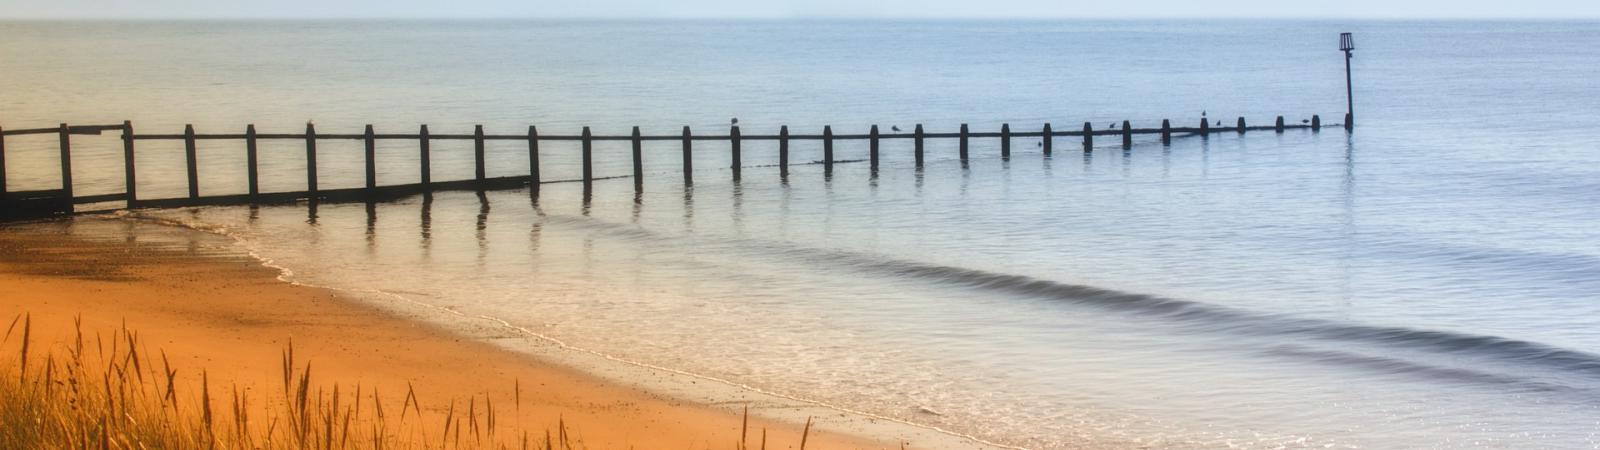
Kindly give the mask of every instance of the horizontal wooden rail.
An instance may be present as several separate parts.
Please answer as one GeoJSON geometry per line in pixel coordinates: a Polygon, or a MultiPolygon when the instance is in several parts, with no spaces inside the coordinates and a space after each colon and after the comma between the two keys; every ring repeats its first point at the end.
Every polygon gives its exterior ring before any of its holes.
{"type": "Polygon", "coordinates": [[[913,140],[915,167],[923,168],[926,139],[959,139],[959,161],[968,162],[970,139],[999,139],[1000,158],[1010,159],[1013,138],[1039,138],[1044,157],[1052,156],[1054,137],[1081,137],[1084,152],[1093,152],[1095,136],[1119,137],[1123,149],[1131,149],[1135,135],[1159,135],[1162,145],[1170,144],[1173,135],[1202,135],[1307,129],[1318,132],[1323,125],[1318,115],[1305,124],[1286,124],[1281,115],[1270,126],[1248,126],[1243,117],[1228,126],[1203,118],[1197,127],[1173,127],[1170,120],[1162,120],[1160,128],[1134,128],[1129,120],[1098,130],[1091,124],[1054,128],[1047,122],[1035,130],[1016,130],[1004,123],[995,131],[973,131],[964,123],[957,132],[928,132],[918,123],[909,133],[894,128],[886,134],[876,125],[865,127],[866,133],[834,133],[832,126],[822,126],[820,134],[792,134],[788,126],[779,127],[777,134],[743,134],[739,126],[728,126],[726,134],[695,134],[686,125],[678,135],[643,135],[636,126],[626,135],[597,135],[584,126],[581,134],[542,134],[531,125],[525,134],[488,134],[480,124],[470,133],[433,135],[425,124],[415,133],[377,133],[370,124],[359,134],[320,134],[308,123],[303,133],[258,133],[252,124],[241,133],[202,134],[189,124],[180,134],[136,134],[131,122],[115,125],[61,125],[51,128],[0,130],[0,218],[71,213],[78,204],[124,202],[127,208],[270,203],[301,201],[374,201],[442,190],[484,190],[532,187],[536,193],[540,184],[562,181],[543,181],[540,172],[540,141],[565,141],[581,143],[582,177],[572,182],[583,182],[586,193],[594,180],[630,176],[596,177],[593,173],[593,143],[597,141],[631,142],[634,190],[643,191],[643,141],[680,141],[683,183],[693,184],[693,142],[728,142],[732,163],[729,170],[736,183],[743,169],[741,143],[747,141],[777,141],[780,177],[789,177],[789,144],[794,141],[822,141],[822,159],[813,163],[822,165],[825,174],[832,174],[833,164],[857,161],[835,159],[834,142],[868,140],[870,166],[874,179],[878,173],[882,140],[913,140]],[[108,131],[121,131],[126,192],[78,196],[73,194],[70,135],[98,135],[108,131]],[[6,136],[59,135],[62,188],[53,190],[6,192],[6,136]],[[183,141],[186,164],[187,197],[162,199],[141,199],[136,192],[135,144],[137,141],[183,141]],[[242,141],[246,154],[248,194],[204,195],[200,183],[197,141],[242,141]],[[258,142],[265,140],[302,142],[305,150],[306,178],[304,191],[260,193],[258,142]],[[364,188],[318,189],[317,142],[339,140],[364,142],[365,182],[364,188]],[[420,183],[385,185],[377,183],[377,141],[409,141],[419,146],[420,183]],[[469,180],[432,181],[430,141],[471,141],[476,175],[469,180]],[[525,175],[487,178],[485,148],[487,141],[514,141],[526,144],[529,172],[525,175]]]}
{"type": "MultiPolygon", "coordinates": [[[[868,140],[875,137],[869,134],[835,134],[830,137],[822,134],[794,134],[784,135],[740,134],[739,139],[743,141],[810,140],[868,140]]],[[[1137,135],[1160,134],[1164,132],[1175,134],[1213,134],[1237,132],[1239,128],[1231,126],[1203,127],[1175,127],[1165,130],[1158,128],[1134,128],[1126,132],[1137,135]]],[[[584,141],[585,136],[545,134],[487,135],[480,137],[487,141],[526,141],[530,139],[541,141],[584,141]]],[[[680,141],[685,138],[681,135],[591,135],[587,139],[593,141],[680,141]]],[[[363,134],[318,134],[311,136],[317,140],[344,140],[361,141],[368,138],[363,134]]],[[[137,140],[185,140],[191,138],[183,134],[138,134],[133,137],[137,140]]],[[[470,134],[430,134],[425,137],[432,141],[455,140],[473,141],[480,138],[470,134]]],[[[245,140],[246,134],[197,134],[191,137],[196,140],[245,140]]],[[[305,140],[308,136],[304,134],[263,134],[254,135],[255,140],[305,140]]],[[[375,134],[371,137],[376,140],[420,140],[424,136],[417,134],[375,134]]],[[[729,141],[734,136],[726,134],[696,134],[689,138],[694,141],[729,141]]],[[[876,139],[917,139],[916,133],[880,133],[876,139]]],[[[1042,137],[1046,134],[1041,131],[1014,131],[1008,134],[1012,138],[1042,137]]],[[[925,139],[946,139],[963,137],[960,133],[930,133],[919,136],[925,139]]],[[[1090,133],[1095,136],[1118,136],[1126,133],[1121,129],[1097,129],[1090,133]]],[[[999,132],[970,132],[965,137],[974,138],[999,138],[1005,135],[999,132]]],[[[1053,137],[1075,137],[1086,135],[1084,131],[1053,131],[1048,134],[1053,137]]],[[[1276,126],[1246,126],[1245,131],[1275,131],[1276,126]]],[[[1312,129],[1310,124],[1283,125],[1284,130],[1312,129]]],[[[55,128],[48,133],[58,133],[55,128]]],[[[21,134],[41,134],[37,133],[16,133],[21,134]]],[[[7,135],[14,134],[6,130],[7,135]]]]}

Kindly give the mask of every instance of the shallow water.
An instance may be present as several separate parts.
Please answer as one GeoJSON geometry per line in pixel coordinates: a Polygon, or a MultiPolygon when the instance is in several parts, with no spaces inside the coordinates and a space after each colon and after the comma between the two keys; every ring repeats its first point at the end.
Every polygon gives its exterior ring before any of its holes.
{"type": "MultiPolygon", "coordinates": [[[[1068,138],[1046,159],[1033,139],[1017,139],[1006,161],[993,140],[974,140],[972,162],[957,162],[953,142],[930,141],[928,166],[914,170],[908,142],[884,142],[884,169],[874,178],[863,164],[799,165],[782,181],[771,142],[746,142],[742,183],[729,182],[725,145],[697,144],[695,186],[682,186],[675,142],[647,144],[645,193],[635,197],[630,180],[600,181],[587,203],[577,183],[546,184],[541,192],[444,193],[387,203],[143,211],[136,215],[224,233],[308,283],[383,290],[471,315],[492,316],[582,348],[1021,446],[1047,449],[1096,444],[1161,447],[1575,448],[1597,446],[1600,385],[1600,250],[1596,174],[1600,88],[1587,75],[1600,60],[1600,25],[1587,23],[1066,22],[1062,23],[708,22],[448,22],[444,23],[0,24],[2,59],[29,62],[1,73],[0,119],[6,127],[133,120],[142,132],[177,132],[185,121],[218,133],[254,122],[265,131],[297,132],[310,117],[322,132],[354,132],[370,121],[382,130],[467,130],[479,120],[493,132],[573,130],[585,124],[618,135],[634,124],[664,135],[686,123],[713,134],[736,116],[747,133],[834,127],[856,133],[872,123],[948,131],[965,121],[978,130],[1132,120],[1142,126],[1242,116],[1339,117],[1344,105],[1337,31],[1356,31],[1359,130],[1177,137],[1170,146],[1143,139],[1127,152],[1108,141],[1087,154],[1068,138]]],[[[121,181],[115,136],[75,140],[79,192],[114,192],[121,181]]],[[[181,145],[141,144],[142,196],[180,195],[181,145]]],[[[52,141],[8,140],[11,187],[50,186],[52,141]]],[[[242,152],[229,143],[203,146],[203,191],[242,191],[242,152]]],[[[360,144],[327,143],[324,187],[360,185],[360,144]]],[[[263,149],[271,190],[300,189],[297,143],[263,149]]],[[[435,143],[436,180],[469,177],[470,146],[435,143]]],[[[409,143],[380,148],[384,183],[415,181],[409,143]]],[[[545,145],[546,179],[574,178],[576,145],[545,145]]],[[[491,176],[527,170],[519,144],[491,147],[491,176]]],[[[627,145],[599,144],[599,175],[627,174],[627,145]]],[[[795,143],[795,161],[820,159],[819,145],[795,143]]],[[[840,159],[864,158],[864,143],[839,143],[840,159]]]]}

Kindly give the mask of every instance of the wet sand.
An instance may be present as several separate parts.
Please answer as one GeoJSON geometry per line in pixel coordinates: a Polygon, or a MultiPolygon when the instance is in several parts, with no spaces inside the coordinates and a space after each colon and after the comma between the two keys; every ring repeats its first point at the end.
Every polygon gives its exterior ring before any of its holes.
{"type": "MultiPolygon", "coordinates": [[[[208,372],[212,386],[236,385],[245,390],[266,393],[280,388],[282,351],[292,342],[297,361],[312,363],[321,382],[377,387],[385,403],[401,405],[408,385],[414,387],[427,417],[418,424],[441,422],[450,402],[489,397],[504,410],[514,402],[514,388],[520,383],[520,411],[515,418],[502,411],[504,427],[540,435],[563,422],[587,448],[737,448],[742,429],[739,402],[708,404],[671,397],[632,384],[618,382],[399,315],[330,290],[280,282],[278,272],[247,256],[215,248],[146,243],[129,236],[126,240],[89,239],[69,233],[70,224],[0,225],[0,319],[9,323],[17,314],[31,314],[36,345],[63,344],[74,336],[74,317],[81,317],[84,332],[108,334],[122,326],[137,331],[150,349],[164,352],[182,377],[197,383],[201,369],[208,372]]],[[[825,424],[842,413],[817,418],[822,425],[810,431],[806,448],[900,448],[903,440],[912,440],[910,448],[946,448],[959,441],[889,434],[920,434],[904,424],[856,427],[864,437],[833,431],[825,424]]],[[[791,417],[808,410],[758,400],[746,402],[753,410],[748,429],[752,448],[764,429],[768,448],[799,448],[802,430],[791,417]],[[789,409],[789,422],[762,418],[782,416],[780,409],[789,409]]],[[[879,422],[855,417],[855,423],[879,422]]]]}

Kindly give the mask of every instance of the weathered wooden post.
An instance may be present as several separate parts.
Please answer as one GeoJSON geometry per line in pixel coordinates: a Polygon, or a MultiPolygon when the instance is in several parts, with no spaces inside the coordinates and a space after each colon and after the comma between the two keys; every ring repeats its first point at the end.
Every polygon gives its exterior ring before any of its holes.
{"type": "Polygon", "coordinates": [[[632,127],[632,148],[633,176],[636,192],[642,191],[643,183],[642,156],[642,145],[641,132],[638,126],[632,127]]]}
{"type": "Polygon", "coordinates": [[[0,199],[3,199],[7,192],[6,181],[5,150],[5,140],[3,127],[0,127],[0,199]]]}
{"type": "Polygon", "coordinates": [[[593,180],[593,176],[592,165],[593,161],[592,148],[592,135],[590,127],[586,126],[582,128],[581,139],[582,167],[582,180],[586,189],[590,186],[593,180]]]}
{"type": "Polygon", "coordinates": [[[1121,125],[1122,127],[1122,149],[1130,149],[1132,145],[1133,132],[1130,121],[1124,120],[1121,125]]]}
{"type": "Polygon", "coordinates": [[[960,125],[958,143],[959,161],[966,162],[969,158],[969,128],[967,124],[964,123],[960,125]]]}
{"type": "Polygon", "coordinates": [[[530,189],[535,192],[539,191],[542,182],[541,177],[539,142],[537,127],[531,124],[528,128],[527,138],[529,165],[529,181],[530,189]]]}
{"type": "Polygon", "coordinates": [[[7,192],[6,181],[5,150],[5,140],[3,127],[0,127],[0,199],[3,199],[7,192]]]}
{"type": "Polygon", "coordinates": [[[787,178],[788,174],[789,156],[789,128],[785,125],[780,127],[779,138],[779,154],[780,178],[787,178]]]}
{"type": "MultiPolygon", "coordinates": [[[[259,194],[259,160],[258,151],[257,130],[253,124],[248,124],[245,133],[247,165],[247,177],[248,193],[253,201],[259,194]]],[[[128,152],[131,154],[131,147],[128,152]]]]}
{"type": "Polygon", "coordinates": [[[1345,61],[1347,88],[1347,113],[1345,116],[1344,128],[1348,131],[1353,130],[1354,121],[1353,114],[1353,83],[1351,75],[1351,61],[1355,47],[1353,41],[1353,37],[1352,33],[1341,33],[1340,40],[1340,50],[1345,53],[1345,61]]]}
{"type": "MultiPolygon", "coordinates": [[[[133,128],[130,121],[125,120],[122,127],[123,137],[123,146],[126,204],[128,208],[133,208],[137,201],[137,188],[135,164],[135,149],[133,128]]],[[[250,174],[253,180],[254,173],[253,169],[250,174]]],[[[253,153],[251,157],[253,166],[253,153]]]]}
{"type": "Polygon", "coordinates": [[[1311,122],[1311,127],[1314,132],[1320,131],[1321,125],[1320,115],[1313,115],[1311,122]]]}
{"type": "Polygon", "coordinates": [[[687,186],[692,185],[693,174],[692,151],[692,138],[690,126],[684,126],[682,130],[682,160],[684,183],[687,186]]]}
{"type": "Polygon", "coordinates": [[[313,123],[308,122],[305,129],[306,149],[307,177],[307,190],[314,199],[318,191],[317,180],[317,161],[316,134],[313,123]]]}
{"type": "Polygon", "coordinates": [[[1053,151],[1053,135],[1052,128],[1050,123],[1045,123],[1041,131],[1042,139],[1041,143],[1043,155],[1047,157],[1051,156],[1053,151]]]}
{"type": "Polygon", "coordinates": [[[1083,149],[1086,153],[1092,151],[1093,147],[1093,131],[1091,123],[1085,121],[1082,132],[1083,138],[1083,149]]]}
{"type": "Polygon", "coordinates": [[[833,147],[833,133],[831,129],[831,125],[825,125],[823,132],[824,158],[824,165],[825,173],[831,174],[834,156],[833,147]]]}
{"type": "Polygon", "coordinates": [[[1203,139],[1209,137],[1210,126],[1209,122],[1206,118],[1202,117],[1200,124],[1200,133],[1203,139]]]}
{"type": "Polygon", "coordinates": [[[1163,119],[1161,127],[1161,140],[1164,145],[1170,145],[1171,141],[1171,127],[1169,119],[1163,119]]]}
{"type": "Polygon", "coordinates": [[[188,198],[192,200],[198,199],[199,195],[196,142],[194,129],[192,125],[186,124],[184,133],[184,137],[188,192],[188,198]]]}
{"type": "Polygon", "coordinates": [[[1280,115],[1276,117],[1275,125],[1274,125],[1276,133],[1281,134],[1285,131],[1285,122],[1283,116],[1280,115]]]}
{"type": "Polygon", "coordinates": [[[870,168],[871,172],[876,173],[879,168],[879,144],[880,134],[878,126],[875,124],[871,126],[869,133],[869,154],[870,168]]]}
{"type": "Polygon", "coordinates": [[[1237,120],[1236,130],[1238,134],[1242,134],[1246,133],[1246,121],[1244,117],[1239,117],[1237,120]]]}
{"type": "Polygon", "coordinates": [[[483,125],[476,125],[474,131],[474,147],[475,169],[475,180],[481,182],[486,179],[485,143],[483,125]]]}
{"type": "Polygon", "coordinates": [[[65,123],[59,124],[59,146],[61,170],[62,190],[66,207],[65,212],[71,213],[75,207],[71,160],[70,133],[69,126],[65,123]]]}
{"type": "Polygon", "coordinates": [[[741,180],[742,158],[740,128],[736,125],[731,126],[729,138],[730,142],[732,178],[736,182],[741,180]]]}
{"type": "Polygon", "coordinates": [[[922,124],[916,124],[914,131],[914,154],[915,166],[919,168],[923,167],[924,163],[924,143],[925,133],[922,124]]]}
{"type": "Polygon", "coordinates": [[[364,147],[366,186],[366,190],[371,191],[377,187],[375,152],[375,132],[372,125],[368,124],[365,128],[364,133],[364,147]]]}
{"type": "Polygon", "coordinates": [[[1008,123],[1003,123],[1000,134],[1001,134],[1001,152],[1002,160],[1009,160],[1010,154],[1011,133],[1008,123]]]}
{"type": "Polygon", "coordinates": [[[425,191],[431,191],[431,141],[430,134],[427,124],[420,125],[419,136],[420,176],[420,182],[425,191]]]}

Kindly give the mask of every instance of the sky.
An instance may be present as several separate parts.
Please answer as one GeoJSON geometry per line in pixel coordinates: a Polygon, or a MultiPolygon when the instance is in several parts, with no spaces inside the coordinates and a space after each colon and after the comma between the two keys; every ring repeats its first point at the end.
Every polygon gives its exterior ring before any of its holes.
{"type": "Polygon", "coordinates": [[[1443,18],[1492,19],[1541,18],[1559,19],[1600,18],[1600,1],[1590,0],[879,0],[353,0],[0,0],[0,19],[189,19],[228,18],[247,19],[292,18],[640,18],[652,19],[735,18],[775,19],[784,18],[874,18],[941,19],[1029,18],[1048,19],[1091,18],[1443,18]]]}

